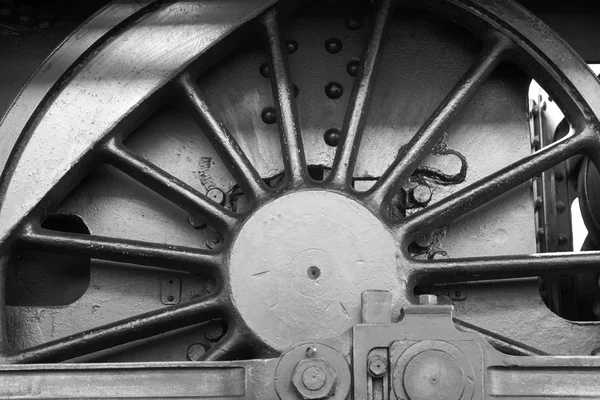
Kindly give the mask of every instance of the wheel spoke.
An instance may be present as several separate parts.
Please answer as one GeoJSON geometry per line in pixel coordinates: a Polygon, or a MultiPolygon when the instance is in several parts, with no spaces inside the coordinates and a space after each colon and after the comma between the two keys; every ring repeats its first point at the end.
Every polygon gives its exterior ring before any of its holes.
{"type": "Polygon", "coordinates": [[[115,140],[111,140],[101,146],[101,150],[106,161],[142,184],[180,207],[191,214],[198,215],[216,230],[229,231],[237,222],[236,215],[214,202],[182,181],[167,173],[148,161],[137,156],[115,140]]]}
{"type": "Polygon", "coordinates": [[[177,81],[194,116],[200,125],[213,147],[228,169],[231,174],[247,196],[254,199],[263,198],[267,196],[268,188],[239,145],[236,140],[211,111],[209,106],[202,96],[201,91],[194,79],[190,74],[184,73],[177,81]]]}
{"type": "Polygon", "coordinates": [[[215,296],[185,304],[169,307],[122,320],[34,347],[19,352],[9,357],[7,362],[14,363],[57,362],[78,357],[119,345],[154,336],[166,332],[193,325],[220,316],[224,313],[224,308],[219,299],[215,296]]]}
{"type": "Polygon", "coordinates": [[[285,173],[290,184],[296,186],[300,185],[307,180],[308,175],[302,139],[300,131],[297,112],[294,97],[294,92],[290,76],[286,55],[277,17],[277,11],[273,9],[265,14],[263,21],[267,36],[269,58],[270,62],[272,86],[276,105],[285,173]]]}
{"type": "Polygon", "coordinates": [[[228,330],[225,336],[215,344],[201,357],[200,361],[227,361],[234,360],[243,347],[247,345],[244,340],[244,336],[241,331],[235,328],[233,328],[228,330]]]}
{"type": "Polygon", "coordinates": [[[201,272],[216,272],[220,270],[222,262],[221,254],[191,248],[123,239],[119,239],[100,236],[58,232],[27,226],[19,237],[19,243],[23,245],[28,249],[64,254],[69,254],[103,260],[128,263],[145,266],[149,266],[180,271],[201,272]]]}
{"type": "Polygon", "coordinates": [[[372,201],[383,206],[393,197],[396,188],[408,179],[442,137],[448,124],[457,113],[464,108],[500,62],[506,52],[510,48],[510,44],[504,40],[500,40],[486,48],[475,62],[419,130],[401,150],[399,154],[390,166],[369,192],[369,196],[372,201]]]}
{"type": "Polygon", "coordinates": [[[333,184],[337,186],[346,187],[350,184],[355,165],[366,120],[370,99],[372,93],[381,54],[383,50],[385,37],[389,20],[392,14],[394,0],[381,0],[372,30],[371,37],[364,54],[351,95],[345,117],[342,133],[342,139],[337,151],[330,176],[333,184]]]}
{"type": "Polygon", "coordinates": [[[581,252],[579,253],[540,253],[531,255],[503,256],[474,258],[416,261],[411,266],[410,274],[413,281],[419,283],[438,283],[461,282],[529,277],[561,273],[579,273],[600,272],[600,252],[581,252]]]}
{"type": "Polygon", "coordinates": [[[536,152],[485,178],[410,216],[400,223],[398,228],[406,235],[429,232],[437,228],[444,226],[471,211],[483,205],[504,193],[529,180],[574,155],[586,152],[586,148],[590,143],[591,136],[586,131],[576,134],[572,134],[536,152]]]}

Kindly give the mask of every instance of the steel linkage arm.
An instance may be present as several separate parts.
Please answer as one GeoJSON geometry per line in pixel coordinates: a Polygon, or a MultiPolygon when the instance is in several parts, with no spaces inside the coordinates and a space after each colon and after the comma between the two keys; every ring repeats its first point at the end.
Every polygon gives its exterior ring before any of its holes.
{"type": "Polygon", "coordinates": [[[0,366],[0,399],[131,399],[139,398],[150,399],[173,399],[196,398],[209,399],[238,398],[249,399],[276,398],[273,377],[277,360],[255,360],[247,361],[199,363],[149,363],[127,364],[50,364],[11,366],[0,366]]]}
{"type": "Polygon", "coordinates": [[[362,296],[362,322],[340,337],[326,340],[301,342],[276,359],[220,362],[111,364],[47,364],[0,366],[0,399],[48,399],[52,398],[105,399],[143,398],[266,399],[340,400],[350,398],[365,400],[386,399],[419,400],[423,399],[466,400],[505,398],[600,398],[600,357],[511,356],[497,351],[479,333],[460,331],[452,320],[453,305],[438,304],[436,296],[420,296],[420,305],[406,306],[400,323],[391,323],[392,295],[384,291],[365,291],[362,296]]]}

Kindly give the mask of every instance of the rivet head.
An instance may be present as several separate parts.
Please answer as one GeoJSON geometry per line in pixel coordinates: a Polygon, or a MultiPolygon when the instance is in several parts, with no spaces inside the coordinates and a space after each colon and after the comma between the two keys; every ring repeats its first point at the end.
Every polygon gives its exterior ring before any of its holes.
{"type": "Polygon", "coordinates": [[[269,64],[266,62],[262,64],[261,65],[259,69],[261,75],[265,78],[270,78],[271,73],[269,64]]]}
{"type": "Polygon", "coordinates": [[[325,50],[331,54],[336,54],[340,52],[342,50],[343,46],[341,40],[335,37],[334,37],[327,39],[325,42],[325,50]]]}
{"type": "Polygon", "coordinates": [[[326,85],[325,90],[326,95],[331,99],[336,99],[340,98],[343,94],[343,88],[341,84],[337,82],[331,82],[326,85]]]}
{"type": "Polygon", "coordinates": [[[188,360],[192,361],[196,361],[200,360],[201,356],[206,352],[206,348],[202,344],[196,343],[197,344],[192,344],[188,349],[187,356],[188,360]]]}
{"type": "Polygon", "coordinates": [[[334,147],[338,146],[340,139],[341,133],[338,129],[334,128],[329,128],[324,134],[324,140],[326,144],[332,147],[334,147]]]}
{"type": "Polygon", "coordinates": [[[292,54],[296,52],[297,51],[299,46],[297,42],[295,40],[291,39],[286,41],[286,46],[288,54],[292,54]]]}
{"type": "Polygon", "coordinates": [[[224,328],[222,322],[215,320],[208,322],[204,327],[204,333],[207,339],[214,341],[219,340],[223,336],[224,332],[224,328]]]}
{"type": "Polygon", "coordinates": [[[347,65],[347,72],[350,76],[355,77],[356,77],[358,70],[359,65],[359,61],[357,60],[351,60],[347,65]]]}
{"type": "Polygon", "coordinates": [[[359,19],[355,18],[350,18],[345,20],[345,24],[347,28],[354,31],[360,29],[362,25],[361,21],[359,19]]]}
{"type": "Polygon", "coordinates": [[[268,124],[272,124],[276,123],[276,113],[274,108],[272,107],[267,107],[265,108],[264,108],[261,114],[261,117],[264,123],[268,124]]]}

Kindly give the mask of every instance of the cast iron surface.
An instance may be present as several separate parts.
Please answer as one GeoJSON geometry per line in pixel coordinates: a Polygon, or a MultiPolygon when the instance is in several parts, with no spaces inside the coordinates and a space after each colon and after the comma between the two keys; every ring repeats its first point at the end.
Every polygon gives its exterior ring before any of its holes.
{"type": "Polygon", "coordinates": [[[537,280],[516,280],[550,273],[597,271],[599,253],[535,254],[535,239],[529,180],[572,156],[583,154],[598,162],[598,81],[578,56],[540,22],[512,2],[453,0],[401,5],[385,0],[359,11],[373,16],[344,23],[338,16],[320,15],[318,7],[303,11],[286,4],[259,0],[217,4],[199,2],[149,3],[130,10],[131,16],[96,36],[74,53],[78,59],[68,69],[41,69],[33,80],[57,82],[31,101],[26,88],[0,127],[22,131],[3,173],[0,230],[4,274],[19,249],[93,258],[89,286],[82,298],[69,307],[5,307],[0,315],[3,362],[24,363],[70,360],[89,355],[115,357],[124,345],[155,337],[174,343],[163,352],[141,351],[129,359],[181,359],[199,323],[219,318],[227,324],[225,335],[204,354],[186,352],[189,359],[212,360],[272,357],[301,340],[340,336],[361,321],[361,292],[376,289],[391,292],[391,316],[397,322],[402,309],[415,301],[414,291],[438,284],[507,280],[468,285],[469,300],[457,303],[455,321],[464,328],[480,332],[497,347],[516,353],[588,354],[596,347],[599,334],[596,323],[571,323],[547,311],[537,291],[537,280]],[[566,114],[572,128],[567,136],[530,155],[523,70],[543,84],[566,114]],[[48,214],[79,214],[92,234],[55,231],[41,227],[48,214]],[[182,279],[181,302],[163,308],[155,286],[172,274],[182,279]],[[415,257],[414,243],[431,234],[425,257],[415,257]],[[478,226],[470,246],[459,235],[478,226]],[[426,46],[448,53],[435,60],[426,46]]]}

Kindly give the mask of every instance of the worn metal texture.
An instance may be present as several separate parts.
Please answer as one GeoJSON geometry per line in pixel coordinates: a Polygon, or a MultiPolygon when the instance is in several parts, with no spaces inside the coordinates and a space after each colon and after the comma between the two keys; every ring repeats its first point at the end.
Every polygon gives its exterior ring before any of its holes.
{"type": "MultiPolygon", "coordinates": [[[[599,363],[591,358],[518,360],[496,353],[482,337],[521,353],[588,354],[598,324],[576,324],[560,319],[546,308],[530,278],[557,272],[597,272],[600,252],[535,254],[534,216],[529,181],[573,156],[585,154],[598,163],[600,86],[585,64],[542,24],[512,2],[456,0],[403,3],[385,0],[358,9],[369,18],[343,18],[338,14],[319,15],[320,6],[300,12],[288,28],[281,28],[293,9],[271,7],[275,2],[169,2],[139,13],[79,65],[32,116],[3,176],[0,227],[3,274],[17,250],[48,252],[91,259],[88,290],[74,303],[63,307],[12,307],[0,309],[0,354],[4,363],[20,364],[66,361],[215,360],[276,357],[285,352],[275,372],[281,379],[262,376],[242,393],[242,371],[231,364],[205,372],[218,383],[205,396],[289,397],[345,398],[352,383],[355,398],[377,397],[444,398],[421,380],[432,364],[446,380],[439,387],[456,398],[525,395],[514,390],[515,368],[580,367],[572,372],[582,386],[561,385],[540,394],[540,375],[526,375],[534,395],[579,395],[579,387],[596,394],[590,375],[599,363]],[[570,134],[530,155],[524,71],[542,83],[566,114],[571,126],[570,134]],[[435,305],[434,297],[426,296],[427,304],[415,307],[416,292],[451,283],[468,286],[468,298],[458,297],[456,323],[478,333],[464,333],[453,328],[450,305],[435,305]],[[86,223],[86,233],[44,227],[44,217],[52,213],[77,214],[86,223]],[[162,291],[167,278],[181,279],[180,299],[162,291]],[[390,292],[381,299],[360,294],[371,289],[390,292]],[[359,324],[388,316],[394,324],[359,324]],[[293,363],[279,371],[283,361],[293,356],[293,363]],[[415,244],[428,250],[417,254],[415,244]]],[[[271,374],[274,362],[255,361],[271,374]]],[[[172,372],[158,371],[156,379],[170,379],[172,372]]],[[[177,395],[189,395],[185,381],[177,395]]],[[[4,296],[7,280],[1,279],[0,295],[4,296]]]]}

